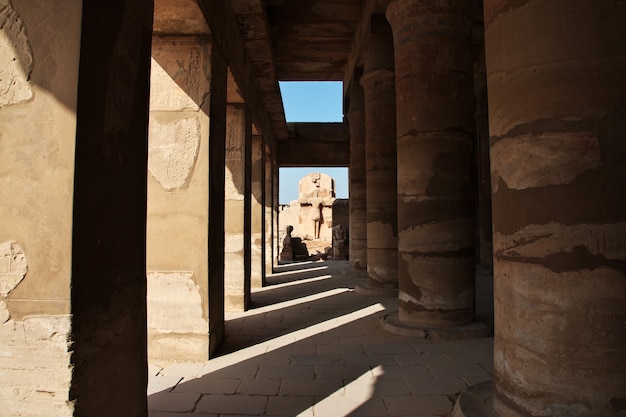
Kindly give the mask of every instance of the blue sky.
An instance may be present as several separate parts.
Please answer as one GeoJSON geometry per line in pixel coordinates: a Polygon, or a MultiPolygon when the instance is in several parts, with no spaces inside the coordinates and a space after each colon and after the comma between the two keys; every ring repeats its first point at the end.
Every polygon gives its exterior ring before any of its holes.
{"type": "MultiPolygon", "coordinates": [[[[341,82],[279,82],[280,85],[287,122],[341,122],[343,118],[343,87],[341,82]]],[[[279,203],[286,204],[297,198],[299,180],[304,176],[313,172],[326,173],[335,179],[336,194],[337,198],[348,198],[348,168],[308,167],[306,168],[280,168],[279,179],[280,183],[279,190],[279,203]]]]}

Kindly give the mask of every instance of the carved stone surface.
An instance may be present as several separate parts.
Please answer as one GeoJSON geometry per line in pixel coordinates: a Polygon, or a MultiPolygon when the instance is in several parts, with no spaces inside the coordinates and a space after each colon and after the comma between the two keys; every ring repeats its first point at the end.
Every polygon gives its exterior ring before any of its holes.
{"type": "Polygon", "coordinates": [[[0,243],[0,294],[5,297],[23,280],[27,272],[28,264],[26,256],[20,244],[14,241],[9,241],[0,243]]]}
{"type": "Polygon", "coordinates": [[[151,111],[197,111],[202,107],[209,94],[210,88],[206,77],[211,75],[197,76],[205,72],[208,60],[209,52],[193,38],[186,40],[178,38],[158,38],[154,40],[152,65],[150,105],[151,111]]]}
{"type": "Polygon", "coordinates": [[[169,120],[151,116],[149,134],[149,171],[164,189],[168,191],[184,187],[191,177],[198,153],[200,142],[200,122],[196,116],[169,120]]]}
{"type": "Polygon", "coordinates": [[[147,297],[148,315],[148,330],[162,334],[169,334],[204,333],[208,327],[206,319],[203,318],[202,303],[199,288],[194,278],[194,273],[189,271],[171,272],[156,271],[148,273],[148,293],[147,297]]]}
{"type": "Polygon", "coordinates": [[[2,321],[2,308],[0,304],[0,339],[2,343],[2,355],[0,355],[0,382],[10,381],[10,386],[3,384],[2,408],[0,415],[9,416],[27,415],[68,417],[73,416],[74,403],[67,400],[74,367],[70,366],[71,346],[70,337],[71,317],[67,315],[33,316],[20,320],[2,321]]]}
{"type": "Polygon", "coordinates": [[[309,173],[299,181],[299,197],[298,201],[302,204],[311,203],[312,199],[321,199],[322,202],[327,203],[329,198],[334,198],[335,194],[334,180],[329,175],[318,173],[309,173]]]}
{"type": "Polygon", "coordinates": [[[25,25],[11,4],[10,0],[0,0],[0,108],[30,100],[33,95],[29,80],[33,67],[33,56],[25,25]]]}
{"type": "Polygon", "coordinates": [[[0,324],[3,324],[7,322],[10,318],[10,313],[8,309],[5,301],[0,301],[0,324]]]}

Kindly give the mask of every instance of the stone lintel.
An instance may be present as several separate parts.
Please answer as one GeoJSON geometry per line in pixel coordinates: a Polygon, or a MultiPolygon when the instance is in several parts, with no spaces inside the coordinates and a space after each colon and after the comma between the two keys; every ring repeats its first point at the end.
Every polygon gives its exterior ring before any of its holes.
{"type": "Polygon", "coordinates": [[[293,166],[350,166],[350,135],[348,123],[288,123],[289,139],[278,141],[278,163],[280,167],[293,166]]]}

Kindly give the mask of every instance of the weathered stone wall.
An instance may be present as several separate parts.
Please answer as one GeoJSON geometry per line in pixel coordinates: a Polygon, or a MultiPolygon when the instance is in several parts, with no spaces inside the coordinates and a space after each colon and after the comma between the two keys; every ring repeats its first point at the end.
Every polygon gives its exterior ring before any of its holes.
{"type": "Polygon", "coordinates": [[[58,416],[72,416],[73,405],[69,393],[72,375],[70,335],[71,331],[70,296],[73,192],[79,50],[80,42],[81,7],[79,1],[61,2],[0,0],[0,202],[0,324],[0,415],[58,416]]]}

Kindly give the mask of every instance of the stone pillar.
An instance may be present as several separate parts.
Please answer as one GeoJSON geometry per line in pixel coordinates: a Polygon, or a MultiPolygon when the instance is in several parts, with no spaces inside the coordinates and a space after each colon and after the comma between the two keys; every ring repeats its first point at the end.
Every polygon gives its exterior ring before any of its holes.
{"type": "Polygon", "coordinates": [[[482,0],[475,2],[473,31],[474,59],[474,87],[475,115],[474,119],[475,127],[475,150],[476,186],[477,227],[478,261],[481,273],[489,276],[493,275],[493,250],[491,196],[491,185],[489,151],[488,99],[487,90],[483,13],[482,0]]]}
{"type": "Polygon", "coordinates": [[[264,201],[264,257],[264,283],[267,276],[273,273],[273,231],[272,229],[274,213],[272,208],[273,206],[273,190],[272,163],[271,152],[268,144],[264,144],[263,149],[264,151],[263,156],[264,164],[263,179],[264,195],[263,193],[264,201]]]}
{"type": "Polygon", "coordinates": [[[421,0],[392,0],[386,13],[393,29],[396,67],[398,150],[398,204],[399,320],[401,324],[420,329],[460,326],[472,323],[474,319],[475,244],[473,187],[471,181],[473,165],[472,136],[474,121],[471,27],[471,0],[447,0],[436,2],[421,0]]]}
{"type": "Polygon", "coordinates": [[[264,210],[263,201],[264,185],[262,181],[263,173],[265,169],[263,159],[263,137],[259,135],[253,135],[251,144],[252,148],[251,153],[251,170],[250,174],[251,180],[251,205],[250,209],[251,217],[251,237],[250,241],[251,247],[251,288],[260,288],[264,286],[264,259],[263,255],[264,237],[263,228],[264,230],[263,215],[264,210]]]}
{"type": "Polygon", "coordinates": [[[245,311],[249,307],[251,286],[250,263],[249,255],[251,238],[250,233],[250,195],[251,131],[251,118],[244,104],[229,104],[227,110],[226,153],[225,192],[225,305],[226,311],[245,311]]]}
{"type": "Polygon", "coordinates": [[[626,76],[626,3],[609,0],[566,0],[518,2],[485,1],[487,76],[489,92],[494,243],[495,307],[495,409],[502,417],[543,416],[614,417],[623,416],[626,410],[626,198],[626,76]]]}
{"type": "Polygon", "coordinates": [[[120,415],[135,417],[147,416],[146,389],[145,226],[148,95],[150,63],[150,33],[152,26],[152,3],[139,0],[131,11],[119,3],[0,1],[0,184],[0,373],[0,414],[8,416],[95,416],[120,415]],[[93,381],[100,381],[95,390],[93,381]]]}
{"type": "Polygon", "coordinates": [[[79,67],[81,36],[81,2],[33,4],[3,1],[0,22],[2,29],[0,63],[0,167],[0,218],[0,343],[2,347],[0,358],[0,404],[4,415],[21,415],[26,403],[33,415],[73,416],[73,405],[69,402],[72,379],[71,337],[72,327],[72,228],[73,214],[90,215],[87,211],[73,212],[77,120],[79,75],[83,76],[83,68],[79,67]],[[41,381],[46,381],[46,395],[41,394],[41,381]],[[34,66],[34,58],[50,64],[34,66]]]}
{"type": "Polygon", "coordinates": [[[271,179],[272,183],[272,240],[272,265],[274,266],[278,264],[279,257],[282,246],[279,234],[278,201],[279,203],[279,168],[277,160],[277,156],[274,152],[272,155],[272,175],[271,179]]]}
{"type": "MultiPolygon", "coordinates": [[[[146,311],[146,206],[150,69],[150,39],[153,17],[153,1],[140,0],[131,7],[124,3],[68,2],[72,4],[82,3],[82,22],[80,56],[74,186],[71,291],[73,381],[68,402],[74,404],[74,415],[100,417],[115,415],[143,417],[147,414],[145,389],[147,382],[146,311]]],[[[62,35],[52,39],[47,27],[51,19],[57,19],[58,10],[67,7],[58,2],[48,11],[41,10],[45,3],[38,3],[34,13],[42,18],[41,36],[47,39],[45,48],[66,44],[68,38],[62,35]]],[[[68,74],[57,69],[59,78],[40,85],[66,84],[68,74]]],[[[53,61],[35,59],[35,66],[55,68],[53,61]]],[[[51,337],[60,340],[64,337],[51,329],[45,329],[51,337]]],[[[50,120],[49,108],[45,108],[45,119],[50,120]]],[[[43,257],[44,261],[54,264],[56,260],[43,257]]],[[[40,382],[45,381],[53,373],[46,373],[40,382]]],[[[38,391],[50,401],[53,396],[38,391]]],[[[57,198],[66,199],[68,195],[58,194],[57,198]]],[[[47,125],[45,136],[53,130],[47,125]]],[[[68,22],[59,19],[64,28],[68,22]]],[[[52,149],[46,156],[57,153],[52,149]]],[[[55,169],[54,176],[63,170],[55,169]]],[[[38,233],[44,228],[36,226],[38,233]]]]}
{"type": "Polygon", "coordinates": [[[371,18],[377,32],[372,33],[367,47],[364,74],[359,81],[363,87],[365,100],[366,179],[367,256],[367,284],[357,286],[357,291],[364,294],[393,296],[397,294],[397,234],[396,137],[395,93],[393,43],[390,30],[381,16],[371,18]]]}
{"type": "Polygon", "coordinates": [[[209,151],[209,187],[208,191],[209,201],[208,245],[209,277],[208,312],[209,322],[209,358],[213,355],[225,337],[225,280],[224,276],[225,254],[225,204],[223,196],[225,196],[225,155],[227,115],[226,117],[227,101],[228,69],[225,58],[219,47],[214,46],[211,53],[210,102],[209,151]]]}
{"type": "Polygon", "coordinates": [[[207,37],[173,36],[154,36],[152,54],[150,117],[147,240],[148,326],[149,357],[154,360],[206,360],[209,347],[207,332],[209,318],[207,309],[209,288],[208,256],[209,186],[209,101],[204,98],[210,94],[210,78],[211,42],[207,37]]]}
{"type": "Polygon", "coordinates": [[[366,204],[366,183],[365,128],[364,95],[362,87],[357,81],[351,86],[348,112],[347,116],[350,128],[350,157],[349,180],[349,259],[353,270],[366,272],[367,266],[367,227],[366,204]]]}

